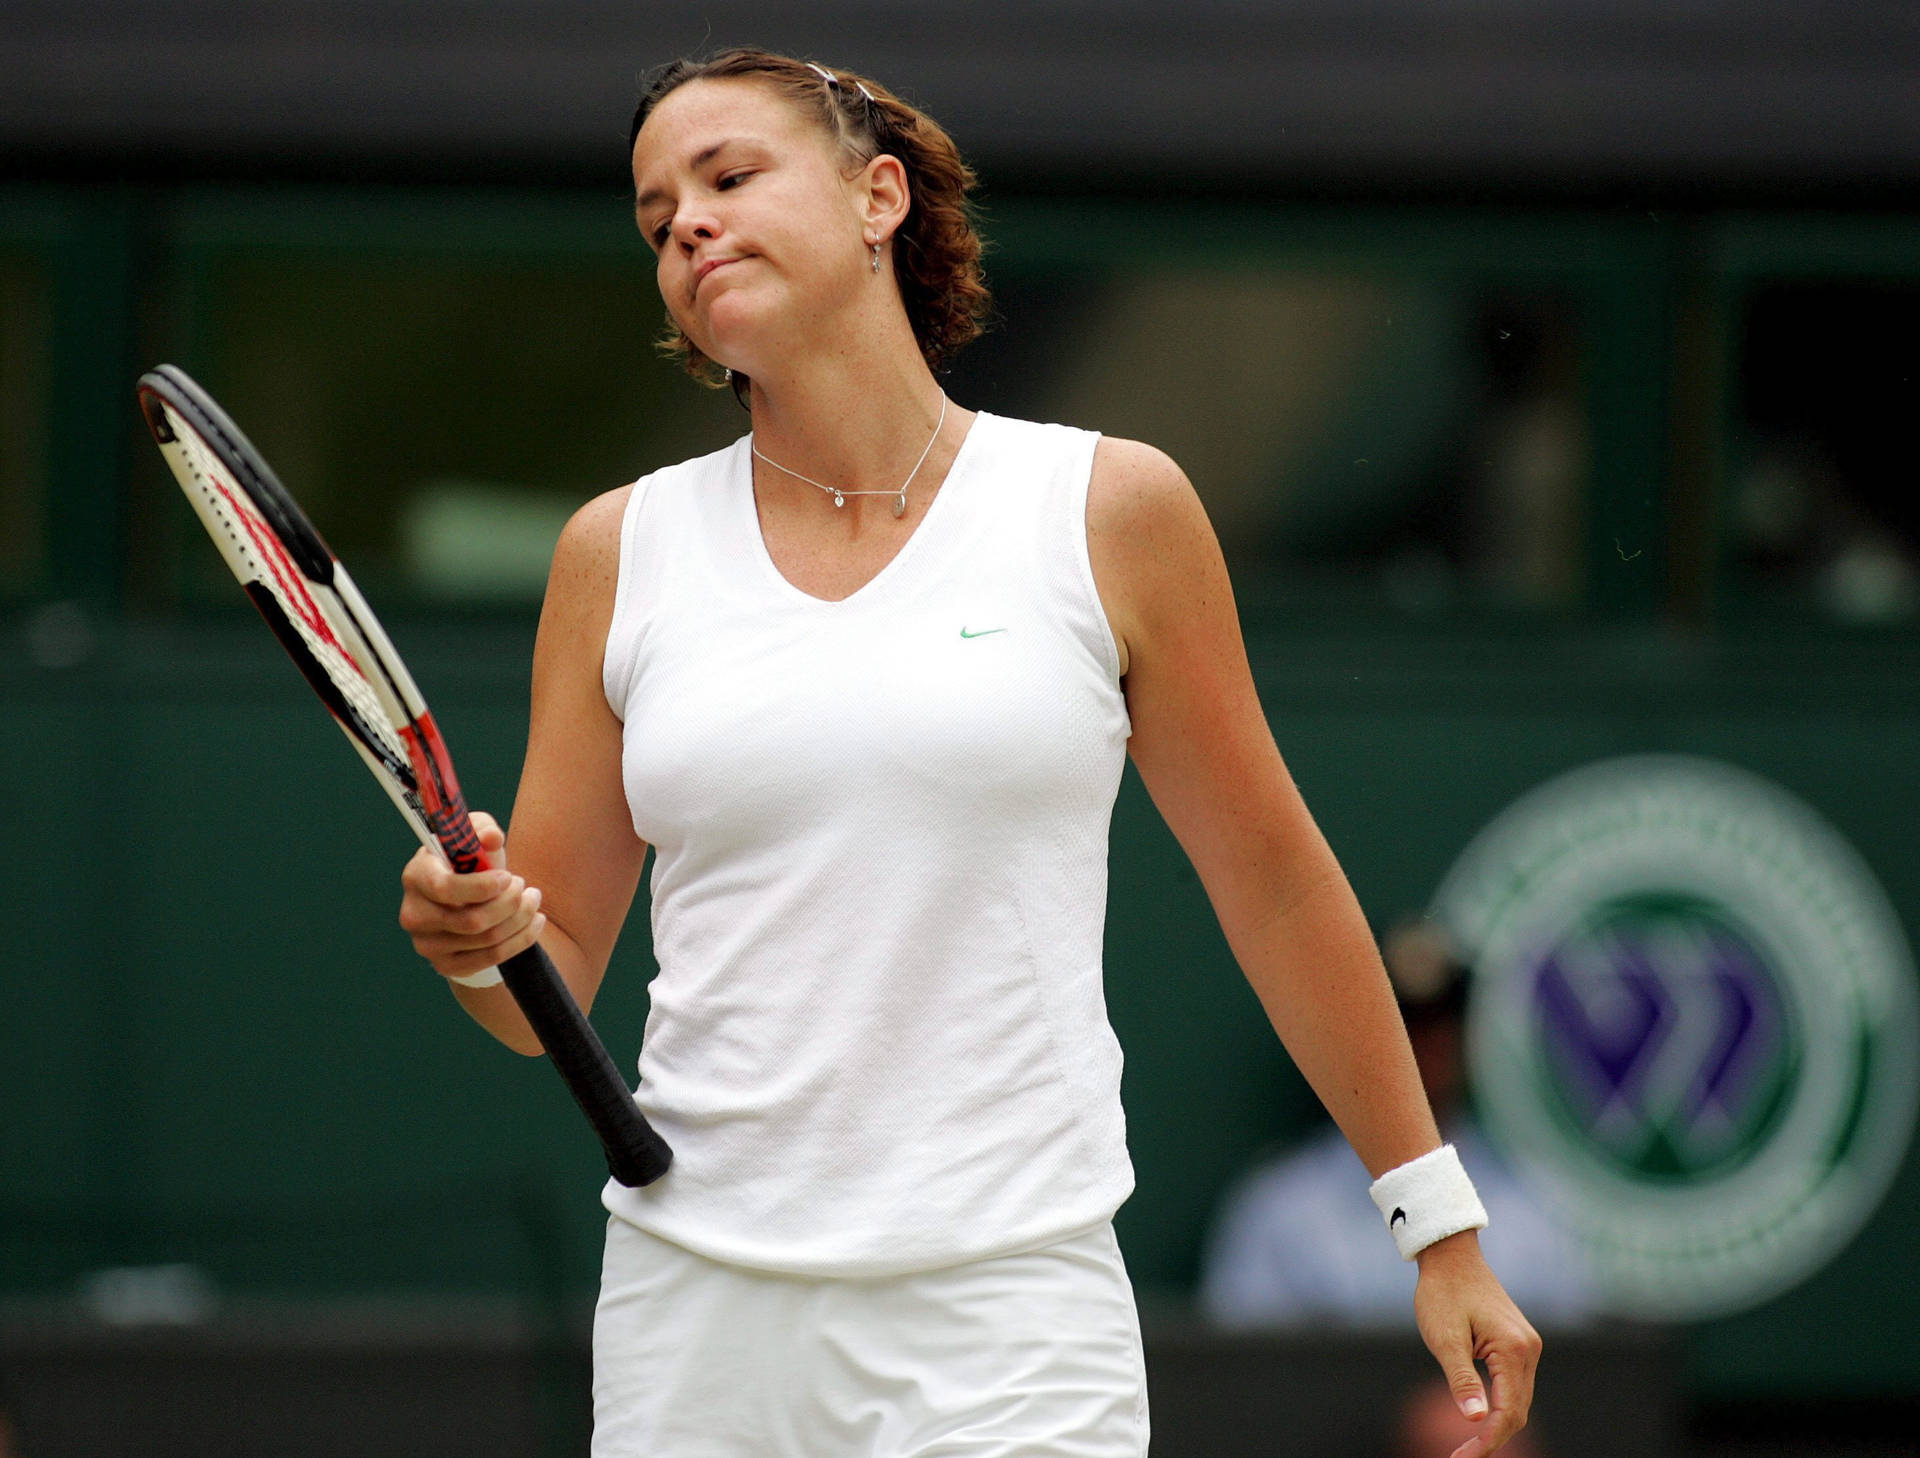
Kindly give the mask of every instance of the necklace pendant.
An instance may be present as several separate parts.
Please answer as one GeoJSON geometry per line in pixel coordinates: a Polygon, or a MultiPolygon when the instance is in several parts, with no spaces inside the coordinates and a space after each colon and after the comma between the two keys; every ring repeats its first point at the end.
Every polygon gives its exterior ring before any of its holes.
{"type": "Polygon", "coordinates": [[[907,505],[904,491],[896,496],[892,504],[892,516],[897,519],[903,517],[907,505]]]}
{"type": "Polygon", "coordinates": [[[844,506],[844,496],[839,490],[833,492],[834,505],[838,508],[844,506]]]}

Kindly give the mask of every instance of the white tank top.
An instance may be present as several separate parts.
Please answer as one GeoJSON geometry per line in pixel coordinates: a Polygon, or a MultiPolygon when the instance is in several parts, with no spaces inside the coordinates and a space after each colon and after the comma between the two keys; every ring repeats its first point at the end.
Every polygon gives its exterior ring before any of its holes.
{"type": "Polygon", "coordinates": [[[772,564],[754,510],[748,440],[637,481],[625,512],[616,600],[604,661],[604,692],[624,725],[623,780],[637,834],[653,846],[652,931],[657,960],[636,1099],[676,1152],[670,1172],[646,1189],[606,1186],[608,1210],[649,1232],[715,1259],[758,1268],[816,1275],[879,1275],[931,1268],[1041,1245],[1109,1218],[1133,1187],[1119,1096],[1121,1058],[1102,1000],[1102,947],[1110,821],[1129,732],[1115,643],[1094,587],[1084,525],[1094,434],[979,414],[922,522],[889,565],[852,596],[834,603],[802,594],[772,564]]]}

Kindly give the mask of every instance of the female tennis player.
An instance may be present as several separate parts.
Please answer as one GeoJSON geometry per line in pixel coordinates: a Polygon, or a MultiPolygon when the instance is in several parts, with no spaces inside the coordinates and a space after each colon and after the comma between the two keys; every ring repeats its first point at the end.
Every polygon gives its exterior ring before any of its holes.
{"type": "Polygon", "coordinates": [[[1252,685],[1221,554],[1197,497],[1175,463],[1148,445],[975,412],[945,396],[934,367],[978,332],[987,299],[965,197],[973,179],[940,127],[872,80],[761,52],[735,51],[661,72],[634,118],[636,221],[654,250],[673,343],[695,375],[728,381],[750,408],[752,433],[719,453],[662,469],[581,509],[556,549],[534,660],[530,741],[508,841],[484,821],[497,869],[460,877],[423,852],[406,867],[401,922],[472,1015],[510,1047],[539,1049],[489,967],[537,939],[590,1006],[651,847],[655,980],[636,1097],[677,1155],[667,1175],[643,1189],[607,1186],[608,1236],[594,1337],[598,1457],[1138,1458],[1148,1431],[1137,1315],[1109,1220],[1133,1186],[1100,971],[1110,816],[1126,753],[1198,870],[1236,955],[1286,1045],[1378,1181],[1383,1259],[1418,1259],[1418,1325],[1477,1431],[1459,1458],[1494,1451],[1525,1422],[1540,1341],[1480,1259],[1473,1188],[1440,1140],[1364,917],[1282,764],[1252,685]]]}

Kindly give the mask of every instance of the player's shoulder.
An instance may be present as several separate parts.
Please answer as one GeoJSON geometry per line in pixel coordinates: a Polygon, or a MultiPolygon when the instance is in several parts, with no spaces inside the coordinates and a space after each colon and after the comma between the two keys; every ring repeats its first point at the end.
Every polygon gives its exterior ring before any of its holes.
{"type": "Polygon", "coordinates": [[[1164,450],[1140,441],[1103,435],[1096,448],[1088,490],[1086,514],[1089,541],[1097,566],[1130,579],[1144,573],[1149,578],[1181,574],[1190,566],[1207,560],[1213,549],[1213,536],[1206,512],[1186,474],[1164,450]]]}
{"type": "Polygon", "coordinates": [[[564,527],[556,544],[549,588],[564,583],[583,586],[588,581],[607,579],[617,575],[622,525],[633,488],[631,483],[597,495],[575,511],[564,527]]]}
{"type": "Polygon", "coordinates": [[[1114,503],[1129,503],[1138,508],[1163,508],[1192,496],[1192,487],[1183,469],[1163,449],[1139,440],[1102,435],[1095,450],[1090,489],[1114,503]]]}
{"type": "Polygon", "coordinates": [[[1068,449],[1083,448],[1079,443],[1091,438],[1094,444],[1088,488],[1087,511],[1090,527],[1120,526],[1144,513],[1180,514],[1199,510],[1198,501],[1184,472],[1166,452],[1146,442],[1103,434],[1068,425],[986,415],[983,411],[978,422],[989,423],[1001,443],[1015,453],[1038,454],[1051,446],[1068,449]]]}
{"type": "Polygon", "coordinates": [[[636,495],[648,498],[699,490],[725,468],[742,445],[739,441],[720,450],[669,465],[592,498],[572,515],[562,532],[555,552],[555,568],[590,572],[610,583],[617,574],[624,526],[636,495]]]}
{"type": "Polygon", "coordinates": [[[630,484],[597,495],[575,511],[560,533],[549,570],[535,651],[534,693],[536,721],[555,685],[597,683],[618,590],[622,526],[632,488],[630,484]]]}
{"type": "Polygon", "coordinates": [[[673,494],[702,491],[718,479],[739,468],[750,445],[751,435],[742,435],[727,445],[710,452],[657,468],[634,483],[631,490],[645,498],[661,497],[673,494]]]}

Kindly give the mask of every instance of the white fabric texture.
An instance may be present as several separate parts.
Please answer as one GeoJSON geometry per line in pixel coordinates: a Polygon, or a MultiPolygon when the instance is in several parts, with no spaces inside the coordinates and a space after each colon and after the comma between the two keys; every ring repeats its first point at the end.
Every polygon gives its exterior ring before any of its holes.
{"type": "Polygon", "coordinates": [[[753,1271],[714,1262],[615,1219],[610,1219],[601,1294],[594,1325],[594,1458],[1113,1458],[1145,1458],[1149,1436],[1138,1317],[1112,1230],[1106,1223],[1041,1249],[931,1271],[884,1278],[812,1278],[753,1271]]]}
{"type": "Polygon", "coordinates": [[[1411,1261],[1429,1245],[1447,1236],[1488,1226],[1488,1216],[1453,1145],[1447,1144],[1385,1172],[1370,1186],[1369,1193],[1404,1260],[1411,1261]]]}
{"type": "Polygon", "coordinates": [[[1094,587],[1084,530],[1095,435],[979,414],[924,518],[892,562],[854,595],[834,603],[804,595],[779,573],[762,540],[752,492],[749,440],[640,480],[628,503],[603,682],[624,729],[623,780],[637,833],[655,848],[651,920],[660,973],[652,985],[637,1101],[676,1152],[669,1174],[642,1190],[607,1184],[609,1211],[660,1237],[729,1264],[797,1274],[867,1276],[922,1270],[1038,1246],[1109,1218],[1133,1187],[1119,1098],[1120,1052],[1105,1015],[1101,967],[1109,826],[1129,731],[1114,642],[1094,587]]]}

